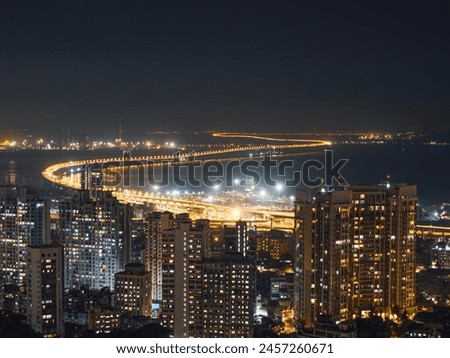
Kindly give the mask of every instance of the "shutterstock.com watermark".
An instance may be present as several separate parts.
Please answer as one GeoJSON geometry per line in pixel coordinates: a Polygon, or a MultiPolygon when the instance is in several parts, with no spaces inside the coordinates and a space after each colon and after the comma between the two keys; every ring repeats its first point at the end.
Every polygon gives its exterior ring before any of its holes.
{"type": "Polygon", "coordinates": [[[312,188],[323,186],[348,186],[349,184],[341,172],[349,159],[335,159],[332,150],[325,150],[322,159],[308,159],[299,164],[299,160],[287,159],[275,159],[270,152],[263,155],[259,158],[252,158],[240,160],[197,160],[194,155],[175,156],[171,159],[148,161],[125,159],[119,162],[110,162],[102,164],[99,168],[102,174],[100,179],[102,184],[111,187],[134,188],[152,187],[156,189],[162,189],[168,187],[189,188],[214,188],[225,187],[229,188],[244,187],[255,187],[261,184],[270,187],[294,188],[301,185],[312,188]]]}

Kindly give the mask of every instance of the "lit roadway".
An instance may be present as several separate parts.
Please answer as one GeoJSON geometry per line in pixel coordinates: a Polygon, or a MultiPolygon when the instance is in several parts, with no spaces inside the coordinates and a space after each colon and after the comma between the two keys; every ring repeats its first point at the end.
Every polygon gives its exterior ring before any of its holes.
{"type": "Polygon", "coordinates": [[[430,224],[428,225],[422,225],[418,224],[420,225],[416,225],[416,234],[421,237],[423,238],[430,237],[442,237],[446,236],[446,237],[450,236],[450,227],[448,226],[442,226],[430,224]]]}
{"type": "MultiPolygon", "coordinates": [[[[280,212],[255,210],[251,208],[241,207],[231,207],[198,201],[190,201],[163,195],[157,193],[126,189],[115,187],[105,187],[104,190],[111,190],[121,202],[133,204],[150,203],[154,205],[154,209],[159,211],[166,210],[176,213],[189,212],[192,218],[207,218],[214,222],[224,222],[242,220],[257,223],[262,227],[270,227],[282,229],[293,229],[293,212],[280,212]]],[[[153,166],[152,161],[175,160],[187,160],[186,165],[194,155],[195,159],[208,156],[257,150],[294,149],[329,146],[332,142],[321,140],[315,140],[291,138],[285,139],[242,134],[214,133],[213,136],[222,137],[231,137],[257,139],[276,142],[276,144],[252,145],[242,145],[224,149],[200,151],[193,153],[185,153],[174,155],[164,155],[131,157],[125,160],[132,162],[142,162],[153,166]]],[[[68,175],[57,174],[63,171],[70,172],[71,168],[89,164],[122,163],[124,158],[116,157],[73,161],[55,164],[45,169],[41,174],[48,180],[59,185],[74,189],[80,189],[80,183],[76,174],[68,175]]]]}

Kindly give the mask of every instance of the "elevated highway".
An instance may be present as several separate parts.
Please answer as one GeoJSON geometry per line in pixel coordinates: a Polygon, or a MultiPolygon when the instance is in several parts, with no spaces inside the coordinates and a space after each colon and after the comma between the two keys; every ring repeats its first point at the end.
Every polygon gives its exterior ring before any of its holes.
{"type": "MultiPolygon", "coordinates": [[[[120,163],[125,166],[141,163],[145,165],[156,165],[164,161],[186,161],[186,165],[194,157],[198,159],[224,155],[230,153],[235,153],[253,151],[269,151],[279,149],[293,149],[331,146],[332,142],[316,139],[284,138],[276,138],[242,134],[214,133],[213,136],[259,139],[275,143],[256,145],[240,145],[227,148],[169,155],[136,156],[128,158],[114,157],[82,160],[59,163],[47,167],[42,173],[44,178],[58,185],[73,189],[80,189],[80,183],[76,168],[86,165],[99,165],[111,163],[120,163]]],[[[247,207],[232,207],[201,201],[191,201],[162,195],[157,193],[133,190],[119,187],[106,187],[102,190],[110,190],[121,202],[133,204],[152,204],[155,210],[161,211],[166,210],[176,213],[187,212],[194,218],[205,218],[218,222],[224,222],[242,220],[259,223],[259,226],[265,226],[273,228],[293,229],[293,212],[279,212],[247,207]]]]}

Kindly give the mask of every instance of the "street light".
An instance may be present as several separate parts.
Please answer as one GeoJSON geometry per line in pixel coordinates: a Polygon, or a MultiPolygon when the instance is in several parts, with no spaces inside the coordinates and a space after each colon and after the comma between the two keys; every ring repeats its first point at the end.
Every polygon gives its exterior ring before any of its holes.
{"type": "Polygon", "coordinates": [[[280,192],[284,189],[284,185],[281,183],[276,183],[276,189],[279,193],[280,192]]]}
{"type": "Polygon", "coordinates": [[[238,219],[241,217],[241,210],[237,208],[236,207],[233,211],[233,218],[237,220],[238,219]]]}
{"type": "Polygon", "coordinates": [[[240,184],[240,180],[236,178],[236,179],[233,180],[234,185],[233,186],[233,190],[236,190],[237,186],[240,184]]]}

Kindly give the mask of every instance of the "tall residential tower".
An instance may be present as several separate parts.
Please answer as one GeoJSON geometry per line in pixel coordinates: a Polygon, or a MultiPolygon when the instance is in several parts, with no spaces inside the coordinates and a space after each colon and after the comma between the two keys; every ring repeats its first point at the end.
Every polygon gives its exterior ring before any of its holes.
{"type": "Polygon", "coordinates": [[[331,315],[335,321],[339,321],[364,316],[370,313],[387,316],[397,309],[412,312],[415,308],[415,233],[416,186],[403,184],[391,185],[386,183],[381,185],[344,187],[331,191],[316,192],[311,199],[307,199],[306,192],[298,191],[295,206],[295,227],[296,249],[295,261],[296,277],[296,318],[306,327],[311,327],[321,314],[331,315]]]}
{"type": "Polygon", "coordinates": [[[63,317],[63,282],[64,278],[63,247],[57,244],[47,245],[32,245],[27,247],[27,322],[33,329],[47,337],[52,337],[64,335],[63,317]]]}
{"type": "Polygon", "coordinates": [[[120,203],[108,192],[99,192],[96,198],[90,197],[88,191],[84,190],[78,192],[70,199],[60,202],[59,210],[61,237],[65,250],[65,288],[76,288],[87,284],[90,288],[99,289],[106,287],[114,290],[114,274],[122,270],[124,265],[125,227],[128,216],[126,206],[120,203]]]}
{"type": "Polygon", "coordinates": [[[25,276],[27,267],[26,258],[26,245],[32,245],[45,244],[50,242],[50,212],[48,200],[42,200],[38,197],[36,189],[29,187],[17,187],[16,186],[0,186],[0,273],[4,278],[5,283],[19,286],[25,284],[25,276]]]}

